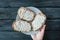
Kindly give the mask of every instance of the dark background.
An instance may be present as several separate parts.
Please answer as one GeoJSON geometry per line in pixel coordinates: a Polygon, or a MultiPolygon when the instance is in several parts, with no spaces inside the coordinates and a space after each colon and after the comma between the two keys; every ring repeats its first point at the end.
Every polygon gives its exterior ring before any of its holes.
{"type": "Polygon", "coordinates": [[[12,24],[16,17],[18,8],[24,6],[33,6],[39,8],[45,15],[46,13],[47,19],[46,24],[46,28],[44,36],[44,40],[60,40],[60,0],[0,0],[0,40],[32,40],[30,36],[23,34],[19,32],[15,32],[12,28],[12,24]]]}

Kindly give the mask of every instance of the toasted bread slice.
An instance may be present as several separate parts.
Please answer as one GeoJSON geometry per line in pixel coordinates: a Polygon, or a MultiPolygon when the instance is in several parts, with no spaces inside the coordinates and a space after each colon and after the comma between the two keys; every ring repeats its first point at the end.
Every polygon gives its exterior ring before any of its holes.
{"type": "Polygon", "coordinates": [[[29,23],[25,21],[19,20],[21,21],[17,21],[13,23],[13,26],[14,30],[19,31],[25,32],[29,32],[31,29],[31,27],[29,23]]]}
{"type": "Polygon", "coordinates": [[[18,14],[21,19],[28,21],[32,21],[34,17],[35,13],[34,15],[34,12],[29,9],[25,7],[22,7],[18,9],[18,14]]]}
{"type": "Polygon", "coordinates": [[[33,30],[37,30],[42,27],[43,24],[45,23],[46,17],[44,14],[40,13],[36,15],[34,21],[32,22],[33,30]]]}

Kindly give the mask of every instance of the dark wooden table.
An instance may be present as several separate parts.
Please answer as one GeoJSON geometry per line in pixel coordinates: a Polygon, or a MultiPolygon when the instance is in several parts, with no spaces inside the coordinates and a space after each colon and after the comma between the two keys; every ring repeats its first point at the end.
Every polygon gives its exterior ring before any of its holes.
{"type": "Polygon", "coordinates": [[[0,40],[32,40],[30,36],[23,34],[19,32],[15,32],[12,28],[12,22],[15,20],[17,13],[18,8],[24,6],[33,6],[39,8],[45,15],[46,13],[47,19],[46,24],[46,28],[44,36],[44,40],[60,40],[60,0],[0,0],[0,40]]]}

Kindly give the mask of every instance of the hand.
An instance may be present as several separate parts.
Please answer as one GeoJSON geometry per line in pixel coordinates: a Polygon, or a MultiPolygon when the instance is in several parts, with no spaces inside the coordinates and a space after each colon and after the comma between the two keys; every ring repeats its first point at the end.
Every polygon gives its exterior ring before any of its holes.
{"type": "Polygon", "coordinates": [[[31,35],[32,39],[35,40],[43,40],[43,38],[45,27],[47,25],[43,25],[43,26],[41,30],[41,32],[39,29],[37,34],[35,34],[31,35]]]}

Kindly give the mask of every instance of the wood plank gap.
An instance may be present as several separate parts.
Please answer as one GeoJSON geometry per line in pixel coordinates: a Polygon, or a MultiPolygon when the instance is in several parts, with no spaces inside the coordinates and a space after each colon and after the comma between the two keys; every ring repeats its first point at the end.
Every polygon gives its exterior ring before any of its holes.
{"type": "MultiPolygon", "coordinates": [[[[33,7],[42,8],[60,8],[60,6],[35,6],[33,7]]],[[[0,7],[1,8],[20,8],[18,7],[12,7],[8,6],[10,7],[0,7]]],[[[26,7],[28,6],[23,6],[26,7]]]]}
{"type": "MultiPolygon", "coordinates": [[[[9,30],[0,30],[0,32],[17,32],[19,31],[9,30]]],[[[60,30],[44,30],[47,31],[59,31],[60,33],[60,30]]]]}

